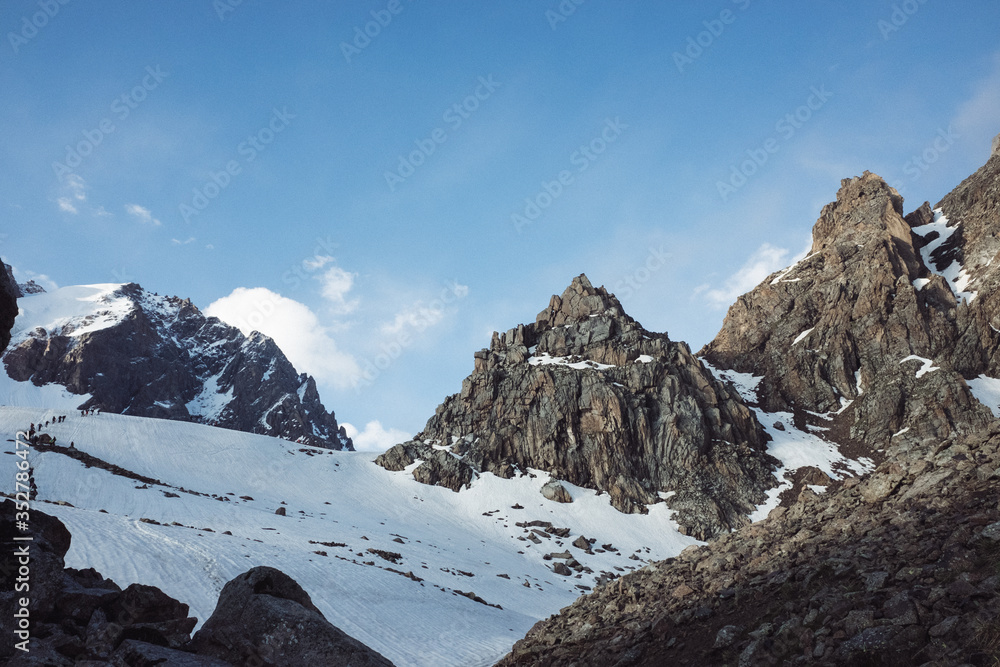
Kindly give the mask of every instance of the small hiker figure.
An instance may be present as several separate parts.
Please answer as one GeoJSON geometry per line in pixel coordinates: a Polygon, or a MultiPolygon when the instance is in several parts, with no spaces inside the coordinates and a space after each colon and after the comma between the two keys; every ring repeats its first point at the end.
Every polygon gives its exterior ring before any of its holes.
{"type": "Polygon", "coordinates": [[[69,447],[69,449],[75,449],[75,446],[73,441],[71,441],[69,447]]]}
{"type": "Polygon", "coordinates": [[[100,407],[96,408],[96,412],[95,414],[99,415],[100,413],[100,408],[98,408],[100,407]]]}

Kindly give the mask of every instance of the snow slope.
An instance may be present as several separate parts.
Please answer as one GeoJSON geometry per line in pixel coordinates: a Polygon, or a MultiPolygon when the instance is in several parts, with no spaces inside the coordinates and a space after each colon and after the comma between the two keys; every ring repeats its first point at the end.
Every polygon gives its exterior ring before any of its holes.
{"type": "MultiPolygon", "coordinates": [[[[757,407],[752,408],[771,439],[767,452],[782,462],[782,467],[775,473],[781,484],[767,492],[768,498],[750,517],[751,521],[759,521],[765,519],[770,511],[779,505],[781,492],[792,487],[792,473],[801,468],[809,466],[819,468],[832,479],[842,479],[848,476],[864,474],[874,469],[874,462],[866,457],[856,460],[845,457],[836,444],[824,439],[816,433],[796,428],[793,414],[786,412],[769,413],[757,407]]],[[[763,377],[729,370],[719,370],[701,358],[702,363],[721,381],[730,382],[750,406],[757,405],[756,391],[763,377]]],[[[840,412],[827,415],[811,414],[828,421],[840,412]]],[[[850,405],[850,401],[842,400],[841,413],[850,405]]],[[[857,375],[859,394],[861,390],[860,375],[857,375]]],[[[812,427],[812,430],[822,431],[826,428],[812,427]]]]}
{"type": "MultiPolygon", "coordinates": [[[[61,518],[73,535],[67,566],[94,568],[123,586],[137,582],[153,585],[189,605],[201,623],[210,615],[224,583],[257,564],[278,567],[300,583],[332,623],[401,665],[488,665],[496,661],[536,622],[572,602],[601,571],[618,574],[676,554],[695,541],[678,533],[665,504],[652,506],[648,515],[623,515],[612,508],[603,494],[565,484],[575,500],[570,505],[546,501],[538,490],[549,478],[545,472],[506,481],[486,473],[461,493],[416,483],[408,471],[390,473],[372,463],[372,454],[306,448],[282,440],[191,423],[107,414],[83,417],[72,411],[0,406],[0,427],[12,439],[16,431],[61,413],[68,419],[47,429],[63,447],[73,440],[78,450],[160,483],[148,485],[83,463],[60,452],[31,452],[40,501],[64,501],[73,506],[36,502],[35,508],[61,518]],[[577,578],[553,574],[543,554],[566,551],[594,572],[577,578]],[[572,530],[567,539],[543,535],[524,540],[526,530],[514,523],[541,519],[572,530]],[[569,544],[581,534],[617,549],[589,555],[569,544]],[[389,562],[368,548],[401,554],[398,563],[389,562]],[[455,592],[471,592],[501,609],[482,604],[455,592]],[[410,571],[423,582],[401,576],[410,571]],[[274,514],[284,506],[288,516],[274,514]]],[[[15,456],[0,453],[6,479],[12,478],[15,456]]]]}

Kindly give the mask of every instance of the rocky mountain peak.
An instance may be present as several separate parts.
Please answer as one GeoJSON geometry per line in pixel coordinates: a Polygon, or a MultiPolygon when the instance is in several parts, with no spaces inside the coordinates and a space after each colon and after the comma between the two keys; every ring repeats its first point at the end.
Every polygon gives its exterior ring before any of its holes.
{"type": "Polygon", "coordinates": [[[842,180],[836,200],[825,206],[813,230],[813,244],[810,253],[816,253],[828,246],[844,242],[863,243],[871,234],[886,233],[903,244],[912,246],[912,237],[909,226],[903,218],[903,198],[879,176],[867,171],[861,176],[842,180]]]}
{"type": "Polygon", "coordinates": [[[485,472],[506,478],[542,469],[554,479],[543,490],[554,503],[573,500],[563,482],[609,494],[612,505],[623,512],[647,512],[647,506],[666,499],[683,531],[701,539],[741,525],[777,482],[772,473],[775,461],[765,453],[767,435],[735,389],[717,380],[684,343],[671,342],[666,335],[648,332],[624,312],[616,297],[581,275],[532,322],[494,336],[490,348],[475,353],[475,371],[464,380],[461,392],[447,398],[416,439],[393,447],[375,461],[389,470],[401,471],[418,460],[423,462],[412,473],[417,481],[459,491],[485,472]]]}
{"type": "Polygon", "coordinates": [[[1000,133],[993,138],[991,150],[991,156],[995,156],[1000,154],[1000,133]]]}
{"type": "Polygon", "coordinates": [[[602,316],[612,317],[631,322],[631,318],[626,315],[620,303],[613,294],[609,294],[604,287],[594,288],[584,273],[574,278],[561,296],[553,296],[548,307],[539,313],[536,319],[536,331],[540,332],[553,328],[581,322],[588,318],[602,316]]]}

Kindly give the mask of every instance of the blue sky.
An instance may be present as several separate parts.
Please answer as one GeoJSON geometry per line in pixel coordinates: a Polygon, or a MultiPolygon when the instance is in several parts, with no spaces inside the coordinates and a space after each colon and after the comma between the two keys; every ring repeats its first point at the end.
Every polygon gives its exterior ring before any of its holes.
{"type": "Polygon", "coordinates": [[[342,2],[194,1],[179,3],[9,0],[0,9],[0,124],[0,253],[21,275],[60,285],[135,280],[151,291],[179,295],[239,326],[272,334],[300,369],[316,375],[326,405],[365,434],[358,440],[371,448],[420,429],[444,396],[457,391],[491,332],[529,321],[580,272],[613,290],[642,325],[699,347],[715,336],[731,300],[807,247],[812,224],[843,179],[871,169],[899,187],[910,211],[926,199],[935,202],[983,163],[1000,125],[1000,5],[993,1],[775,3],[752,0],[666,3],[551,1],[512,3],[411,0],[342,2]]]}

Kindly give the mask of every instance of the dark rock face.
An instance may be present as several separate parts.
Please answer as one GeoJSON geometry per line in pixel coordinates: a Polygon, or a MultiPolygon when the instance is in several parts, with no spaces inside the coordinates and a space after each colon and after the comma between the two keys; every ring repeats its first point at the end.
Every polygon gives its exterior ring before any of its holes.
{"type": "Polygon", "coordinates": [[[790,508],[778,507],[767,519],[601,586],[552,617],[537,624],[498,665],[566,666],[628,665],[632,667],[668,665],[933,665],[994,664],[1000,655],[1000,571],[996,568],[1000,551],[1000,421],[982,433],[899,454],[863,480],[851,477],[823,495],[804,493],[790,508]]]}
{"type": "Polygon", "coordinates": [[[993,420],[990,411],[974,399],[965,381],[982,371],[985,349],[980,340],[968,331],[979,305],[957,295],[957,288],[937,273],[939,261],[929,268],[919,251],[936,237],[936,232],[924,237],[916,232],[935,218],[927,205],[904,219],[901,197],[879,177],[866,172],[862,177],[844,180],[836,201],[826,206],[814,228],[811,254],[790,269],[774,274],[731,306],[721,332],[699,355],[717,367],[763,376],[757,395],[766,411],[837,413],[832,437],[842,442],[857,440],[873,449],[931,441],[981,428],[993,420]],[[935,371],[925,372],[922,360],[932,360],[935,371]]]}
{"type": "Polygon", "coordinates": [[[11,330],[18,312],[17,299],[21,296],[21,292],[13,276],[11,267],[4,264],[0,273],[0,354],[4,351],[9,343],[11,330]]]}
{"type": "MultiPolygon", "coordinates": [[[[70,533],[59,520],[33,508],[31,512],[30,532],[16,534],[32,536],[32,542],[15,542],[13,531],[5,530],[3,536],[3,584],[0,588],[0,603],[7,612],[0,619],[5,638],[15,637],[12,614],[17,600],[22,597],[30,598],[31,625],[30,652],[26,654],[9,641],[0,642],[0,658],[9,658],[12,665],[74,664],[74,660],[94,660],[96,664],[136,664],[140,663],[115,661],[121,644],[131,639],[176,650],[190,641],[190,633],[197,620],[188,616],[188,606],[169,597],[156,588],[134,584],[124,590],[92,569],[84,570],[64,569],[64,558],[71,541],[70,533]],[[16,590],[19,559],[14,550],[28,545],[30,562],[29,591],[16,590]]],[[[6,499],[0,506],[0,518],[5,526],[14,526],[15,503],[6,499]]],[[[192,665],[210,665],[210,662],[191,662],[192,665]]]]}
{"type": "Polygon", "coordinates": [[[489,349],[476,352],[474,373],[464,381],[461,393],[448,397],[415,440],[395,446],[375,461],[390,470],[400,470],[419,459],[423,461],[413,474],[419,480],[457,490],[468,484],[475,473],[488,472],[507,478],[531,468],[546,470],[559,480],[608,493],[614,506],[623,512],[644,512],[646,505],[660,501],[660,492],[675,492],[667,502],[689,534],[704,538],[747,523],[746,517],[776,483],[772,470],[775,462],[765,453],[766,435],[754,415],[734,390],[715,379],[683,343],[674,343],[664,334],[650,333],[624,313],[617,298],[580,276],[531,323],[495,336],[489,349]]]}
{"type": "Polygon", "coordinates": [[[128,313],[108,327],[73,336],[74,330],[88,325],[88,319],[73,321],[54,330],[39,329],[21,334],[3,359],[7,372],[14,380],[62,384],[72,393],[93,395],[81,408],[97,407],[105,411],[142,416],[203,422],[226,428],[274,436],[325,448],[353,450],[353,444],[334,416],[322,404],[312,376],[298,374],[272,339],[255,332],[248,337],[215,318],[206,318],[189,300],[151,295],[135,283],[125,284],[96,306],[92,318],[102,318],[102,309],[125,302],[128,313]]]}
{"type": "Polygon", "coordinates": [[[329,623],[312,603],[308,595],[296,582],[280,571],[269,567],[256,567],[227,583],[221,592],[218,605],[212,616],[195,636],[192,646],[198,653],[217,657],[235,664],[286,665],[290,667],[302,665],[350,665],[354,667],[391,667],[391,663],[381,655],[350,637],[329,623]]]}

